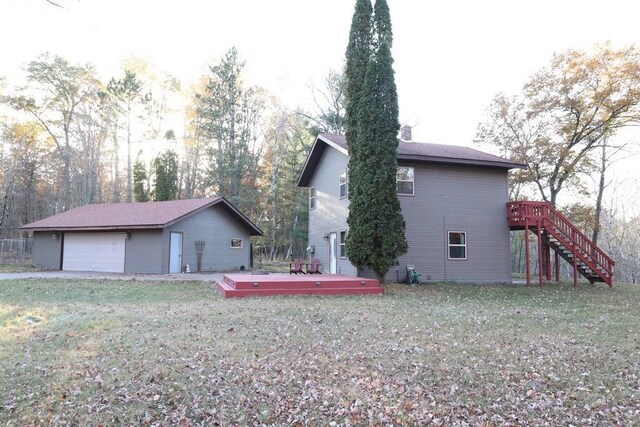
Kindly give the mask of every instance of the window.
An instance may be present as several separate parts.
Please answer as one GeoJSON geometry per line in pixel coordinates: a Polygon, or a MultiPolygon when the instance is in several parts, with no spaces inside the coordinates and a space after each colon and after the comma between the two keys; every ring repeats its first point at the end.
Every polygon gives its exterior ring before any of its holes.
{"type": "Polygon", "coordinates": [[[238,239],[232,238],[230,241],[230,247],[233,248],[237,248],[239,249],[243,247],[243,239],[238,239]]]}
{"type": "Polygon", "coordinates": [[[315,202],[316,194],[315,187],[310,187],[309,192],[309,208],[310,210],[315,208],[315,202]]]}
{"type": "Polygon", "coordinates": [[[340,249],[339,253],[341,258],[346,258],[346,243],[345,245],[346,239],[346,231],[342,231],[341,233],[340,231],[340,249]]]}
{"type": "Polygon", "coordinates": [[[348,195],[348,175],[346,170],[340,173],[339,182],[339,195],[341,199],[347,197],[348,195]]]}
{"type": "Polygon", "coordinates": [[[397,171],[396,180],[396,188],[397,194],[404,195],[414,195],[414,168],[410,167],[398,167],[397,171]]]}
{"type": "Polygon", "coordinates": [[[466,243],[466,232],[458,231],[449,231],[448,234],[448,241],[449,259],[467,260],[466,243]]]}

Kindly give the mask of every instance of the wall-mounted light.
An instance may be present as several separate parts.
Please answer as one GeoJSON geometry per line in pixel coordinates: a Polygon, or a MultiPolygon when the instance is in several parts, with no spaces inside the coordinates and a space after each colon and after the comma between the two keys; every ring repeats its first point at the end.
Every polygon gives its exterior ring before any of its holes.
{"type": "Polygon", "coordinates": [[[329,239],[329,234],[327,233],[325,233],[322,238],[326,241],[330,240],[329,239]]]}
{"type": "Polygon", "coordinates": [[[124,231],[124,236],[125,240],[129,240],[131,239],[131,235],[132,235],[130,231],[126,231],[125,233],[124,231]]]}
{"type": "Polygon", "coordinates": [[[54,240],[58,240],[60,236],[59,233],[55,232],[52,235],[52,239],[54,240]]]}

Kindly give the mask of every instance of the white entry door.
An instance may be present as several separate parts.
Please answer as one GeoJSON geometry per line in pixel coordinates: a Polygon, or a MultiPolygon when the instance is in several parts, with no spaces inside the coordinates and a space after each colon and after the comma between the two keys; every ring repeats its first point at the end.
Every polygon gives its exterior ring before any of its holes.
{"type": "Polygon", "coordinates": [[[63,261],[62,269],[69,271],[81,271],[114,272],[123,273],[125,262],[125,238],[123,232],[86,232],[82,233],[65,233],[64,238],[63,261]]]}
{"type": "Polygon", "coordinates": [[[330,237],[329,241],[330,245],[330,274],[337,274],[337,233],[330,233],[330,237]]]}
{"type": "Polygon", "coordinates": [[[180,273],[182,270],[182,237],[183,237],[182,233],[176,232],[170,232],[170,264],[169,273],[180,273]]]}

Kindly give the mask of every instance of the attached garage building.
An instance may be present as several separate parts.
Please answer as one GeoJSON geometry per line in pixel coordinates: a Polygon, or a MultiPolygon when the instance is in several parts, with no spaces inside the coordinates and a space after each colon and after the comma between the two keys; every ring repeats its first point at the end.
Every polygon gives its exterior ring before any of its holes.
{"type": "Polygon", "coordinates": [[[103,204],[87,205],[20,227],[33,232],[33,265],[53,270],[164,274],[182,272],[188,264],[191,271],[196,271],[200,259],[200,270],[205,271],[233,270],[250,265],[250,237],[263,234],[259,228],[223,197],[183,200],[160,202],[103,204]]]}

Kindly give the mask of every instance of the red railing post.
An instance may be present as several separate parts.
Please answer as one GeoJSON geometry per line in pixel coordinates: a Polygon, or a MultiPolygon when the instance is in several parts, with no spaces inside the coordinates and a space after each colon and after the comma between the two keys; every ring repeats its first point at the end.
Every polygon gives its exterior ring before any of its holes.
{"type": "Polygon", "coordinates": [[[527,286],[530,286],[530,253],[528,237],[528,218],[529,217],[525,216],[524,241],[525,241],[526,263],[526,282],[527,286]]]}
{"type": "Polygon", "coordinates": [[[538,251],[538,262],[539,282],[539,286],[543,288],[543,277],[544,271],[543,262],[542,239],[542,223],[539,219],[537,222],[538,251]]]}
{"type": "Polygon", "coordinates": [[[577,259],[577,254],[575,251],[575,246],[574,248],[573,259],[574,279],[574,288],[577,288],[578,284],[578,278],[577,259]]]}

